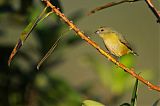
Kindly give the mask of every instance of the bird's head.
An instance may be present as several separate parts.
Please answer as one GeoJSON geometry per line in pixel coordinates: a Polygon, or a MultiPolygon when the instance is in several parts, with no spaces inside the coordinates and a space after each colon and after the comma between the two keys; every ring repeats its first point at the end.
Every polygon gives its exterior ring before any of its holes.
{"type": "Polygon", "coordinates": [[[101,27],[95,31],[95,34],[100,35],[98,36],[102,37],[108,33],[112,33],[113,32],[111,28],[105,27],[101,27]]]}

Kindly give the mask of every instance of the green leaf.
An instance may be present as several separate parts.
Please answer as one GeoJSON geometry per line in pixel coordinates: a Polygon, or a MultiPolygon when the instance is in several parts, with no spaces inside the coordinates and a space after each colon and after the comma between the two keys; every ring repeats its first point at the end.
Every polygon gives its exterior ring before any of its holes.
{"type": "Polygon", "coordinates": [[[82,106],[105,106],[105,105],[95,101],[91,100],[85,100],[82,104],[82,106]]]}
{"type": "Polygon", "coordinates": [[[158,104],[160,100],[159,98],[158,100],[156,100],[152,106],[158,106],[158,104]]]}
{"type": "Polygon", "coordinates": [[[55,49],[57,47],[57,43],[54,43],[54,44],[50,49],[40,61],[37,66],[37,69],[38,71],[41,65],[51,54],[55,49]]]}
{"type": "Polygon", "coordinates": [[[63,32],[55,42],[49,50],[45,55],[40,61],[37,66],[37,70],[39,70],[39,68],[44,61],[50,56],[57,46],[63,35],[69,31],[70,30],[67,30],[63,32]]]}
{"type": "Polygon", "coordinates": [[[9,67],[10,65],[10,64],[13,59],[13,58],[17,52],[21,47],[21,45],[22,47],[25,41],[28,37],[32,31],[40,21],[41,21],[49,15],[49,14],[50,13],[46,14],[45,13],[47,9],[47,7],[45,7],[38,17],[39,18],[37,18],[29,23],[29,25],[25,28],[21,34],[19,39],[12,52],[10,56],[8,62],[9,67]]]}
{"type": "Polygon", "coordinates": [[[124,103],[119,106],[132,106],[128,103],[124,103]]]}
{"type": "Polygon", "coordinates": [[[132,94],[131,102],[131,106],[136,106],[137,95],[138,87],[138,79],[136,79],[136,80],[132,94]]]}

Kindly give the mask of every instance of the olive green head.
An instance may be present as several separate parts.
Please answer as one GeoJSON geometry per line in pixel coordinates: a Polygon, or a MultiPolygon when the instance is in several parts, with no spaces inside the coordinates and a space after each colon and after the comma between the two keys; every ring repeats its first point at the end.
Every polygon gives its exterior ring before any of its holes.
{"type": "Polygon", "coordinates": [[[101,27],[95,31],[95,34],[97,34],[102,37],[104,37],[102,36],[113,32],[114,32],[111,28],[105,27],[101,27]]]}

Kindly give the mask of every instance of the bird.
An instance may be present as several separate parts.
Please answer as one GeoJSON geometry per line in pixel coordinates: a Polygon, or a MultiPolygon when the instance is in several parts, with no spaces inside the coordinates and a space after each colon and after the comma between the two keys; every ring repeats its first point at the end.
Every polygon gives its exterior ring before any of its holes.
{"type": "Polygon", "coordinates": [[[121,35],[121,34],[114,30],[108,27],[101,27],[99,28],[94,32],[101,37],[103,39],[105,46],[110,53],[117,57],[120,57],[126,55],[130,53],[137,56],[139,55],[135,52],[133,50],[128,42],[125,38],[125,37],[121,35]]]}

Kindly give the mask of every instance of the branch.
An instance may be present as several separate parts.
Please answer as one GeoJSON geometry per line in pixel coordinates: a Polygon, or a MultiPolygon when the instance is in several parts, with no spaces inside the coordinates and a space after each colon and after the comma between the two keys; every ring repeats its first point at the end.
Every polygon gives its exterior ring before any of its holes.
{"type": "Polygon", "coordinates": [[[134,70],[132,69],[127,68],[126,66],[119,62],[115,59],[108,53],[106,52],[102,49],[93,41],[87,37],[86,36],[76,25],[74,25],[72,21],[71,21],[62,13],[53,5],[47,0],[43,0],[47,5],[48,6],[50,7],[55,14],[58,14],[56,15],[60,17],[58,18],[61,18],[71,29],[75,31],[78,36],[79,36],[88,43],[96,49],[104,56],[110,61],[117,65],[117,66],[121,68],[131,75],[136,78],[143,83],[149,87],[149,88],[160,92],[160,87],[154,85],[148,81],[146,80],[142,77],[134,72],[134,70]]]}
{"type": "Polygon", "coordinates": [[[102,6],[100,6],[92,10],[87,14],[90,15],[94,13],[103,9],[117,5],[128,2],[136,2],[141,0],[119,0],[121,1],[111,2],[106,4],[102,6]]]}
{"type": "MultiPolygon", "coordinates": [[[[111,2],[106,4],[102,6],[100,6],[92,10],[87,14],[90,15],[94,13],[103,9],[111,7],[117,5],[128,2],[133,2],[142,1],[140,0],[119,0],[121,1],[111,2]]],[[[145,0],[145,2],[146,2],[148,6],[156,17],[157,18],[157,22],[160,23],[160,13],[158,11],[151,2],[151,0],[145,0]]]]}
{"type": "Polygon", "coordinates": [[[154,6],[151,2],[151,0],[145,0],[145,2],[146,2],[148,6],[156,17],[157,18],[157,22],[160,23],[160,15],[154,6]]]}

